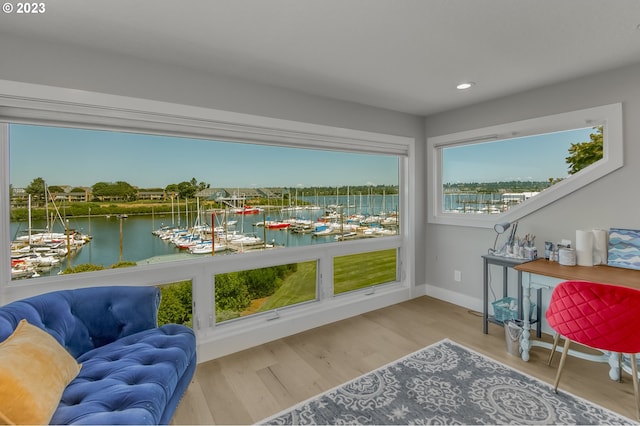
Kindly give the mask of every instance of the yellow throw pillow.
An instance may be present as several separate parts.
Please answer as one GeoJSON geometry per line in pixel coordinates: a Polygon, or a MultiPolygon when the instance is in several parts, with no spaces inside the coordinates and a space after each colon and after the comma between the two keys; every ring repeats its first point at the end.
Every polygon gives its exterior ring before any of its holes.
{"type": "Polygon", "coordinates": [[[48,333],[22,319],[10,337],[0,343],[0,423],[11,424],[48,424],[60,401],[61,395],[68,384],[77,376],[81,367],[71,355],[48,333]]]}

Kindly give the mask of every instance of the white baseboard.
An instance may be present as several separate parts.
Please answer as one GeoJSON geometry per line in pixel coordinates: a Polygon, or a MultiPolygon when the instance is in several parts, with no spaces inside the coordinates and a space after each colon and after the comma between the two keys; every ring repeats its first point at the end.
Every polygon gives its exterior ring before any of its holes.
{"type": "Polygon", "coordinates": [[[479,312],[483,312],[482,300],[478,298],[473,297],[429,284],[425,284],[425,294],[438,299],[479,312]]]}

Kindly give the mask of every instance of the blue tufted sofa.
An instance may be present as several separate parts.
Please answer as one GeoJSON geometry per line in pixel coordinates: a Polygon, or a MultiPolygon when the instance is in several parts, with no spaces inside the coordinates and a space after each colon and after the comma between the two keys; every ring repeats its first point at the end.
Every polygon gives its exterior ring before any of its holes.
{"type": "Polygon", "coordinates": [[[196,345],[193,330],[182,325],[172,324],[157,327],[157,311],[160,300],[160,292],[156,287],[115,286],[56,291],[13,302],[0,307],[0,343],[9,337],[22,319],[48,332],[82,365],[79,374],[66,388],[51,421],[53,424],[168,424],[195,371],[196,363],[196,345]]]}

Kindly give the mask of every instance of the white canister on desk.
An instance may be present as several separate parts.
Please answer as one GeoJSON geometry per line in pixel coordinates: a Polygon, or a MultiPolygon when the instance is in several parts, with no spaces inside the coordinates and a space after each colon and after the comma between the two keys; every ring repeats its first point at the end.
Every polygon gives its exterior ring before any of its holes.
{"type": "Polygon", "coordinates": [[[576,253],[575,249],[571,248],[560,248],[558,252],[558,260],[559,264],[567,266],[576,266],[576,253]]]}
{"type": "Polygon", "coordinates": [[[576,230],[576,252],[577,264],[581,266],[594,266],[594,233],[588,229],[588,231],[582,230],[576,230]]]}

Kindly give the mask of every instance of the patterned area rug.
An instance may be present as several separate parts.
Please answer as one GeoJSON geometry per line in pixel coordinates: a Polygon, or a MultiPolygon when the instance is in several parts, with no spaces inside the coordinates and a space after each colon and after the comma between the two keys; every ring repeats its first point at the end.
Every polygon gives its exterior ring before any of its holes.
{"type": "Polygon", "coordinates": [[[555,394],[551,385],[542,382],[446,339],[439,342],[262,421],[260,424],[459,424],[635,424],[632,420],[564,392],[555,394]]]}

